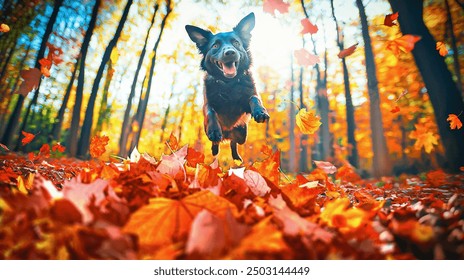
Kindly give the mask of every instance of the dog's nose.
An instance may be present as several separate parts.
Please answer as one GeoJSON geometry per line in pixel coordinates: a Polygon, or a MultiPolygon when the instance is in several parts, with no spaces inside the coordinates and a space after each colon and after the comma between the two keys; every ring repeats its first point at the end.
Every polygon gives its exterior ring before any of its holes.
{"type": "Polygon", "coordinates": [[[225,52],[225,56],[232,56],[236,54],[237,53],[233,50],[226,50],[225,52]]]}

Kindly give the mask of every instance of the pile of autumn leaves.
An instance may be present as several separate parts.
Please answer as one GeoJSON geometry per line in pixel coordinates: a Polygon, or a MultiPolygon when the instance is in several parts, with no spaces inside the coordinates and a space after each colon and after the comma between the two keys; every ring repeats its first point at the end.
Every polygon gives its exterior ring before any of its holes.
{"type": "MultiPolygon", "coordinates": [[[[204,163],[204,155],[186,146],[180,148],[171,136],[170,147],[174,152],[159,159],[134,151],[128,160],[109,163],[97,160],[81,162],[64,158],[59,159],[38,154],[28,158],[9,153],[0,156],[0,258],[6,259],[282,259],[451,259],[464,257],[463,176],[445,174],[441,171],[430,172],[418,177],[383,178],[379,181],[363,181],[348,164],[338,168],[327,162],[315,162],[316,167],[310,174],[298,175],[292,180],[280,171],[280,155],[264,145],[262,151],[264,159],[249,166],[222,171],[216,161],[211,164],[204,163]]],[[[100,137],[94,139],[92,146],[94,157],[103,154],[108,138],[100,137]]]]}

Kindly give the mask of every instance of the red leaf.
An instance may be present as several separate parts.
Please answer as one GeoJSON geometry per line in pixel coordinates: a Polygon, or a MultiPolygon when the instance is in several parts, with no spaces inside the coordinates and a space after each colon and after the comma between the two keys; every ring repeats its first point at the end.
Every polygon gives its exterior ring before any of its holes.
{"type": "Polygon", "coordinates": [[[297,64],[304,66],[312,66],[320,62],[320,61],[319,57],[310,53],[307,50],[303,49],[299,49],[301,50],[296,50],[295,49],[294,54],[297,60],[297,64]]]}
{"type": "Polygon", "coordinates": [[[288,13],[288,11],[290,4],[282,2],[284,1],[282,0],[264,0],[263,7],[263,11],[272,15],[275,16],[275,12],[276,10],[280,12],[281,14],[288,13]]]}
{"type": "Polygon", "coordinates": [[[394,21],[398,19],[399,13],[397,12],[392,14],[387,14],[385,17],[384,21],[384,25],[389,26],[387,27],[392,27],[394,25],[398,25],[392,21],[394,21]]]}
{"type": "Polygon", "coordinates": [[[39,154],[46,158],[50,157],[50,146],[47,144],[43,144],[41,148],[40,149],[39,154]]]}
{"type": "Polygon", "coordinates": [[[400,110],[399,106],[395,105],[396,106],[389,111],[392,113],[396,113],[400,111],[400,110]]]}
{"type": "Polygon", "coordinates": [[[42,74],[40,70],[36,68],[30,68],[32,69],[25,70],[21,70],[20,75],[23,80],[18,90],[18,94],[20,94],[26,97],[28,93],[37,88],[39,84],[40,80],[42,74]]]}
{"type": "Polygon", "coordinates": [[[301,32],[301,34],[308,34],[306,33],[314,34],[318,32],[318,28],[317,25],[313,25],[308,18],[305,18],[301,20],[301,23],[303,27],[303,29],[301,32]]]}
{"type": "Polygon", "coordinates": [[[169,138],[169,140],[167,142],[171,150],[176,151],[174,150],[178,150],[179,144],[177,138],[173,135],[172,131],[169,138]]]}
{"type": "Polygon", "coordinates": [[[204,163],[204,161],[205,157],[203,153],[199,152],[194,149],[190,148],[188,148],[186,159],[188,165],[192,167],[195,167],[197,164],[204,163]]]}
{"type": "Polygon", "coordinates": [[[23,131],[22,132],[22,133],[24,137],[21,141],[21,142],[23,146],[29,143],[34,139],[36,135],[34,135],[34,134],[23,131]]]}
{"type": "Polygon", "coordinates": [[[64,152],[66,148],[59,143],[57,143],[52,146],[52,151],[54,152],[58,151],[58,152],[62,153],[64,152]]]}
{"type": "Polygon", "coordinates": [[[357,47],[358,43],[355,44],[346,49],[341,50],[339,54],[338,55],[339,59],[340,57],[341,59],[346,57],[352,54],[353,54],[357,47]]]}
{"type": "Polygon", "coordinates": [[[89,149],[90,150],[90,154],[93,158],[97,158],[101,156],[106,150],[105,146],[107,145],[109,141],[109,137],[105,136],[101,136],[95,135],[97,136],[92,137],[89,149]]]}

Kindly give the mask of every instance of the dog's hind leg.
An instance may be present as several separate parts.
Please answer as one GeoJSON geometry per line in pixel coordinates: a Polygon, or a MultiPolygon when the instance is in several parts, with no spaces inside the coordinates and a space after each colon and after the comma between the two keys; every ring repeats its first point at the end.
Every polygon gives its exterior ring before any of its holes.
{"type": "Polygon", "coordinates": [[[237,146],[237,142],[236,142],[233,140],[231,140],[230,145],[232,154],[232,158],[235,160],[237,160],[243,162],[243,161],[239,154],[238,155],[237,146]]]}
{"type": "Polygon", "coordinates": [[[231,140],[230,145],[232,154],[232,158],[235,160],[243,161],[237,150],[237,144],[241,145],[245,143],[247,135],[247,126],[245,123],[245,125],[234,127],[232,131],[231,132],[231,140]]]}
{"type": "Polygon", "coordinates": [[[219,153],[219,143],[217,142],[213,142],[212,145],[212,155],[215,156],[219,153]]]}

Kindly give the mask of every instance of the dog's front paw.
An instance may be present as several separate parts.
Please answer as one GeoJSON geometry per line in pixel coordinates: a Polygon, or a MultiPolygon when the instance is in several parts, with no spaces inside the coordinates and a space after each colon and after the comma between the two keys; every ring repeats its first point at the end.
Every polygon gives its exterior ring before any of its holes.
{"type": "Polygon", "coordinates": [[[261,123],[266,122],[264,121],[269,120],[270,117],[267,111],[264,107],[257,107],[259,108],[255,108],[255,109],[252,114],[252,115],[256,122],[261,123]]]}
{"type": "Polygon", "coordinates": [[[212,142],[219,142],[221,141],[223,136],[220,128],[215,128],[211,127],[207,129],[207,135],[208,139],[212,142]]]}

